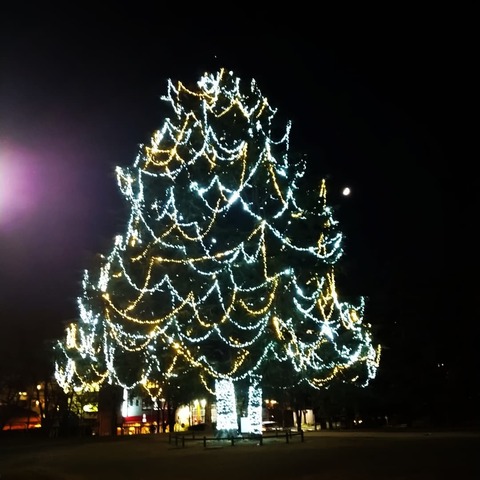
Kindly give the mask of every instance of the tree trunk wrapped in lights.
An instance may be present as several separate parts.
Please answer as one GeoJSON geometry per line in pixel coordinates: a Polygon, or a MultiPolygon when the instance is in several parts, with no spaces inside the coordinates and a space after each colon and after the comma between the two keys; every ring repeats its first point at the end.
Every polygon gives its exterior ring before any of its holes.
{"type": "Polygon", "coordinates": [[[189,389],[193,383],[217,395],[218,423],[232,429],[232,413],[237,412],[236,395],[250,396],[247,409],[252,433],[261,431],[262,378],[268,378],[271,385],[286,388],[304,382],[314,388],[322,388],[336,377],[366,385],[378,368],[379,348],[374,348],[369,325],[363,322],[364,301],[350,304],[338,299],[334,268],[342,254],[342,235],[326,199],[326,183],[311,191],[302,186],[306,169],[305,161],[292,162],[289,156],[290,122],[280,130],[274,121],[276,113],[253,80],[245,86],[232,72],[223,70],[202,76],[194,89],[169,81],[166,99],[173,111],[147,145],[142,145],[131,168],[116,168],[119,187],[130,208],[125,234],[116,237],[113,247],[96,272],[86,273],[78,323],[70,329],[69,339],[57,344],[56,378],[63,388],[97,386],[105,381],[130,389],[152,382],[189,389]]]}

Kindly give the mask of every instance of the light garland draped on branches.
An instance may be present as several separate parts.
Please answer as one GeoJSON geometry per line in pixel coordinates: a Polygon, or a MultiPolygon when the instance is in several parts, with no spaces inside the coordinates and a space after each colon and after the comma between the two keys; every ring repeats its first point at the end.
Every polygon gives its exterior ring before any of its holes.
{"type": "Polygon", "coordinates": [[[65,388],[96,389],[105,381],[129,389],[155,382],[166,382],[175,376],[180,365],[196,373],[206,387],[216,394],[226,416],[219,420],[231,428],[236,399],[231,389],[245,380],[249,385],[251,431],[259,431],[262,371],[274,362],[294,371],[294,380],[320,389],[337,376],[366,385],[375,375],[381,350],[373,345],[369,325],[363,322],[364,299],[354,305],[340,300],[336,291],[334,268],[342,256],[342,237],[326,197],[326,183],[322,181],[318,192],[305,192],[299,187],[307,166],[303,160],[293,164],[289,156],[290,122],[276,139],[275,112],[252,79],[247,89],[233,73],[223,70],[202,76],[195,90],[169,80],[166,99],[174,113],[141,149],[131,168],[116,168],[119,189],[130,208],[125,234],[117,236],[110,254],[101,257],[99,266],[85,273],[79,304],[79,321],[69,327],[67,338],[57,344],[56,381],[65,388]]]}

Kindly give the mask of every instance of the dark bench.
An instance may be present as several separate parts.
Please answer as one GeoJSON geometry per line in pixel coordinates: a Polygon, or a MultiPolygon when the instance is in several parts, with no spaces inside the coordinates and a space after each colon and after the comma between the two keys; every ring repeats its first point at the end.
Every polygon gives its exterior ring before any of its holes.
{"type": "Polygon", "coordinates": [[[169,435],[169,443],[175,442],[175,446],[184,448],[186,442],[195,441],[202,441],[205,449],[207,446],[207,442],[227,442],[233,446],[234,446],[236,442],[249,441],[255,441],[259,442],[259,445],[263,445],[263,441],[266,439],[281,438],[285,438],[286,443],[289,443],[292,438],[299,436],[301,441],[304,442],[304,431],[296,431],[286,430],[284,431],[277,431],[265,434],[253,435],[255,434],[244,435],[236,437],[235,436],[225,437],[207,437],[206,435],[202,435],[203,432],[188,431],[182,432],[176,432],[169,435]]]}

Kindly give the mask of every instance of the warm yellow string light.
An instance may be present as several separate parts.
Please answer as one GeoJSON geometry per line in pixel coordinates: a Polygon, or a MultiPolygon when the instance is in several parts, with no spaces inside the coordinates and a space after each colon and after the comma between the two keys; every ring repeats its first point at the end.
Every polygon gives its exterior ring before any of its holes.
{"type": "Polygon", "coordinates": [[[275,113],[254,82],[246,92],[241,89],[240,80],[222,68],[216,75],[205,74],[198,83],[198,91],[169,81],[167,99],[175,114],[152,136],[150,145],[142,148],[132,168],[117,168],[117,180],[121,192],[132,208],[124,236],[118,236],[109,255],[103,257],[97,278],[86,275],[83,284],[84,294],[80,301],[80,324],[69,327],[65,341],[57,346],[64,359],[56,364],[56,378],[63,387],[98,388],[105,381],[130,389],[140,385],[148,390],[162,388],[174,379],[179,366],[194,371],[207,390],[214,394],[212,379],[226,380],[221,387],[249,378],[258,397],[261,386],[261,370],[271,362],[287,363],[312,388],[321,388],[337,376],[347,377],[350,366],[366,363],[369,379],[375,375],[381,350],[373,347],[368,325],[363,322],[364,303],[351,305],[341,301],[336,288],[334,266],[342,254],[342,238],[327,202],[326,182],[322,179],[316,204],[311,211],[304,206],[299,194],[299,182],[305,172],[305,164],[292,165],[288,160],[290,122],[282,139],[273,139],[270,134],[275,113]],[[130,379],[114,359],[125,353],[138,360],[139,378],[130,379]],[[313,221],[318,225],[318,237],[310,246],[302,236],[302,226],[313,221]],[[219,342],[228,359],[221,363],[211,352],[212,337],[219,342]],[[238,139],[221,129],[234,119],[238,139]],[[326,273],[319,275],[316,264],[329,265],[326,273]],[[293,259],[301,256],[305,259],[300,268],[293,259]],[[334,358],[330,364],[324,360],[324,351],[334,358]],[[342,334],[348,334],[350,341],[342,344],[342,334]]]}

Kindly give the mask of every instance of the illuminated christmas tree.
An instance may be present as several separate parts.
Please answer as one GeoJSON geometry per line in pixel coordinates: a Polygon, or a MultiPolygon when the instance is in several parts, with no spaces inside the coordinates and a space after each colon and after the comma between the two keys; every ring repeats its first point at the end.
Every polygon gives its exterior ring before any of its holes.
{"type": "Polygon", "coordinates": [[[380,350],[373,345],[369,325],[363,322],[364,304],[362,297],[353,305],[338,298],[334,268],[341,257],[343,237],[327,203],[325,181],[311,191],[302,184],[307,166],[304,160],[293,163],[289,155],[290,122],[280,128],[275,122],[276,110],[271,107],[254,80],[245,86],[235,74],[223,70],[202,76],[194,89],[169,80],[166,100],[173,111],[146,146],[142,145],[131,168],[116,168],[119,187],[130,208],[126,232],[116,238],[111,252],[101,259],[101,265],[85,273],[82,295],[79,300],[79,322],[70,326],[66,340],[57,345],[56,379],[64,388],[97,389],[104,381],[128,389],[182,382],[186,375],[216,396],[217,430],[229,433],[238,429],[237,402],[239,396],[247,398],[250,432],[261,433],[262,407],[262,380],[266,377],[283,389],[303,382],[314,388],[324,388],[335,377],[365,385],[375,376],[380,350]]]}

